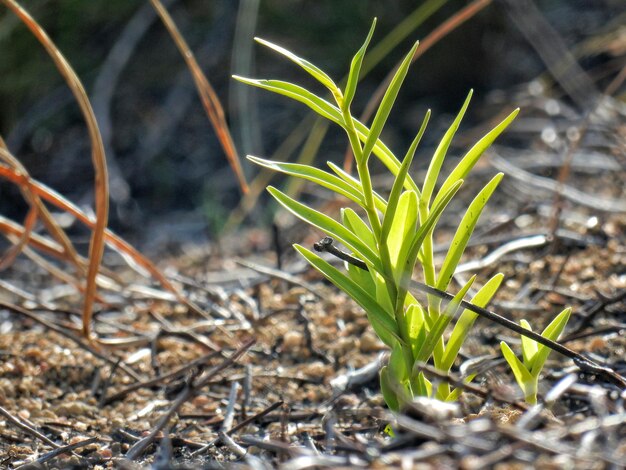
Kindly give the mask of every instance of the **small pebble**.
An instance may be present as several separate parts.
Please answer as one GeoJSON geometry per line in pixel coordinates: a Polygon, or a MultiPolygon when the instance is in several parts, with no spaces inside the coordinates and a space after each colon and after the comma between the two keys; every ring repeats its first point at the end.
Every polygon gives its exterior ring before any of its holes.
{"type": "Polygon", "coordinates": [[[284,350],[289,351],[293,351],[298,349],[302,345],[303,341],[303,336],[301,332],[292,330],[285,333],[283,339],[283,346],[284,350]]]}

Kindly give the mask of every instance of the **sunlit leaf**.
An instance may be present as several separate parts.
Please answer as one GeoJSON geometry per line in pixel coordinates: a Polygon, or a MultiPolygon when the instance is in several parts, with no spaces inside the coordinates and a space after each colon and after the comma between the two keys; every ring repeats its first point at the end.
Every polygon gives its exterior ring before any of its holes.
{"type": "Polygon", "coordinates": [[[301,203],[291,198],[272,186],[268,186],[268,191],[276,200],[288,210],[298,217],[321,230],[342,243],[358,256],[376,269],[377,271],[382,272],[382,266],[379,258],[368,246],[349,230],[341,224],[332,218],[301,203]]]}
{"type": "Polygon", "coordinates": [[[450,186],[460,179],[464,179],[474,166],[483,154],[491,145],[495,140],[510,124],[515,118],[519,112],[519,108],[514,111],[492,130],[475,144],[466,154],[455,168],[445,180],[435,200],[436,201],[447,189],[450,186]]]}
{"type": "Polygon", "coordinates": [[[425,210],[428,210],[433,192],[439,176],[440,171],[448,149],[455,134],[466,111],[474,91],[470,91],[464,103],[452,124],[444,135],[437,148],[430,162],[424,182],[422,193],[421,203],[425,210]]]}
{"type": "MultiPolygon", "coordinates": [[[[553,341],[557,341],[559,337],[565,328],[569,320],[571,313],[571,308],[566,308],[546,327],[542,333],[542,336],[553,341]]],[[[531,369],[531,373],[536,376],[540,373],[546,361],[552,350],[547,346],[538,343],[537,347],[537,351],[532,362],[531,369]]]]}
{"type": "Polygon", "coordinates": [[[362,196],[358,190],[338,177],[332,174],[311,166],[307,165],[271,161],[252,156],[246,157],[254,163],[269,169],[310,181],[315,183],[347,198],[356,203],[363,206],[362,196]]]}
{"type": "MultiPolygon", "coordinates": [[[[421,126],[416,136],[411,144],[403,161],[400,169],[395,178],[384,215],[381,233],[381,242],[385,243],[390,231],[393,220],[394,222],[396,209],[412,162],[418,145],[424,133],[430,117],[430,110],[428,110],[425,116],[421,126]]],[[[418,198],[421,195],[417,194],[418,198]]]]}
{"type": "Polygon", "coordinates": [[[417,258],[418,253],[422,243],[426,237],[432,230],[436,224],[444,210],[452,198],[461,186],[464,181],[458,181],[457,184],[450,188],[448,192],[445,196],[438,204],[434,205],[431,212],[423,223],[412,237],[407,254],[402,254],[405,264],[403,271],[403,277],[400,283],[401,287],[407,289],[417,258]]]}
{"type": "MultiPolygon", "coordinates": [[[[446,372],[450,370],[455,361],[459,351],[476,319],[479,315],[465,308],[457,322],[446,345],[444,357],[441,364],[441,368],[446,372]]],[[[495,294],[504,278],[503,274],[500,273],[493,276],[474,296],[471,300],[471,303],[480,307],[485,307],[495,294]]]]}
{"type": "Polygon", "coordinates": [[[436,321],[433,327],[429,332],[425,340],[420,348],[416,357],[416,360],[422,362],[427,361],[435,348],[435,346],[442,338],[446,328],[454,317],[460,306],[460,304],[469,289],[475,280],[476,276],[472,276],[459,292],[455,295],[453,299],[449,301],[445,309],[436,321]]]}
{"type": "Polygon", "coordinates": [[[529,391],[532,395],[533,384],[537,381],[535,379],[528,370],[511,349],[503,340],[500,344],[503,355],[510,367],[520,388],[524,391],[527,401],[529,398],[529,391]]]}
{"type": "Polygon", "coordinates": [[[411,234],[415,233],[417,221],[417,195],[412,191],[405,191],[400,198],[397,207],[396,215],[391,225],[387,241],[387,246],[389,253],[391,265],[393,269],[395,279],[398,279],[404,267],[404,260],[400,257],[402,250],[403,244],[410,244],[411,234]]]}
{"type": "Polygon", "coordinates": [[[257,42],[281,54],[301,67],[322,84],[326,87],[334,94],[338,88],[332,79],[323,71],[309,61],[298,56],[282,47],[260,38],[254,38],[257,42]]]}
{"type": "Polygon", "coordinates": [[[406,308],[405,319],[406,330],[405,335],[410,341],[412,352],[414,357],[417,355],[419,346],[422,344],[426,336],[427,332],[424,325],[425,321],[425,316],[423,308],[419,304],[415,303],[406,308]]]}
{"type": "Polygon", "coordinates": [[[376,292],[376,286],[372,277],[372,272],[364,270],[352,264],[348,263],[344,263],[349,277],[362,288],[367,292],[376,292]]]}
{"type": "Polygon", "coordinates": [[[374,32],[376,24],[376,18],[375,18],[364,43],[354,56],[352,60],[343,98],[342,109],[348,109],[350,106],[355,94],[361,68],[366,51],[374,32]]]}
{"type": "Polygon", "coordinates": [[[260,88],[289,97],[306,105],[321,116],[343,127],[344,122],[339,109],[327,101],[319,97],[313,93],[302,87],[285,81],[277,80],[251,79],[234,75],[233,78],[243,83],[260,88]]]}
{"type": "Polygon", "coordinates": [[[463,253],[467,245],[484,207],[495,190],[504,175],[499,173],[481,190],[471,203],[459,224],[438,276],[437,283],[437,289],[446,290],[463,253]]]}
{"type": "Polygon", "coordinates": [[[367,161],[380,135],[390,113],[393,105],[397,97],[400,88],[405,78],[413,56],[417,48],[419,43],[416,42],[402,62],[393,77],[387,89],[374,118],[368,135],[363,148],[363,160],[367,161]]]}
{"type": "Polygon", "coordinates": [[[374,251],[377,251],[377,246],[376,241],[372,232],[368,226],[355,211],[350,208],[343,208],[341,212],[343,224],[348,228],[362,241],[374,251]]]}
{"type": "MultiPolygon", "coordinates": [[[[532,374],[532,363],[535,356],[538,350],[537,346],[537,342],[521,334],[522,350],[522,354],[523,362],[528,369],[532,374]]],[[[520,325],[527,330],[532,331],[532,328],[528,321],[521,319],[520,321],[520,325]]]]}
{"type": "Polygon", "coordinates": [[[329,263],[314,253],[299,245],[294,245],[294,248],[312,265],[317,269],[339,288],[349,295],[364,309],[373,328],[382,341],[390,347],[397,341],[402,342],[398,334],[397,326],[393,318],[360,286],[351,279],[329,263]]]}

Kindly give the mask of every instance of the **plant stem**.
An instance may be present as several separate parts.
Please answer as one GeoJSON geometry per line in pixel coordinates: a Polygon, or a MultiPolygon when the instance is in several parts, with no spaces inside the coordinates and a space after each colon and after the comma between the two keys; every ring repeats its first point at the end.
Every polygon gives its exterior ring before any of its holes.
{"type": "Polygon", "coordinates": [[[346,131],[357,163],[357,172],[362,185],[364,201],[369,221],[374,235],[377,242],[380,242],[381,232],[381,224],[375,206],[373,194],[373,189],[368,167],[368,162],[363,159],[362,147],[349,108],[342,108],[342,114],[344,121],[346,131]]]}

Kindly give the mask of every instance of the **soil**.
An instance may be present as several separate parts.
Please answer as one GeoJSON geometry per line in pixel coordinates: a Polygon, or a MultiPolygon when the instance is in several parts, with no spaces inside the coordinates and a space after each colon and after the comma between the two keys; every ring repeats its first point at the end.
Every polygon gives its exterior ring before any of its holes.
{"type": "MultiPolygon", "coordinates": [[[[480,373],[456,405],[420,399],[403,415],[389,414],[379,392],[377,369],[386,359],[386,348],[375,336],[362,309],[312,271],[284,245],[297,242],[309,247],[322,236],[310,228],[282,220],[277,244],[268,230],[256,229],[225,238],[220,245],[183,244],[159,259],[160,266],[206,314],[190,311],[157,286],[128,268],[113,253],[104,261],[123,282],[123,290],[102,292],[109,306],[98,311],[94,322],[99,337],[108,343],[88,343],[80,338],[80,296],[52,279],[40,268],[20,257],[3,278],[0,336],[0,466],[4,468],[218,468],[388,468],[618,468],[626,463],[626,420],[624,391],[600,378],[581,373],[572,361],[553,353],[542,376],[539,408],[524,405],[512,375],[500,357],[498,343],[504,338],[519,351],[519,336],[479,318],[454,374],[479,361],[480,373]],[[231,364],[227,359],[237,351],[243,353],[231,364]],[[76,449],[54,450],[75,443],[76,449]],[[281,250],[281,269],[275,268],[281,250]]],[[[584,199],[555,202],[553,192],[547,196],[529,181],[510,175],[485,212],[464,261],[480,260],[508,242],[550,232],[553,207],[563,206],[556,236],[540,245],[512,251],[476,270],[480,283],[499,271],[507,277],[491,309],[511,319],[525,318],[539,329],[568,305],[574,312],[566,333],[566,346],[626,376],[626,321],[626,216],[624,211],[590,208],[584,199]]],[[[614,121],[591,128],[578,152],[601,152],[616,169],[593,169],[574,158],[567,186],[622,206],[626,196],[624,153],[597,139],[619,130],[614,121]]],[[[435,243],[445,248],[463,206],[457,203],[443,218],[435,243]]],[[[492,166],[482,165],[460,198],[461,203],[493,174],[492,166]]],[[[555,178],[561,165],[538,164],[532,175],[555,178]]],[[[558,155],[545,141],[536,141],[530,152],[558,155]]],[[[507,148],[495,148],[489,158],[495,167],[507,148]]],[[[507,149],[517,155],[520,169],[522,151],[507,149]]],[[[324,208],[330,214],[336,204],[324,208]]]]}

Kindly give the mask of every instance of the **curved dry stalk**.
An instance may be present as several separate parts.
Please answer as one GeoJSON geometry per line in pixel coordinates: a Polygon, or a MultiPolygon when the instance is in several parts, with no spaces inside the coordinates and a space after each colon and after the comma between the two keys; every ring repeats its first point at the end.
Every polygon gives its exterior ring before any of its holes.
{"type": "MultiPolygon", "coordinates": [[[[23,234],[16,243],[5,252],[0,258],[0,271],[4,270],[11,265],[26,245],[38,218],[38,211],[35,205],[31,204],[24,221],[24,227],[25,229],[23,234]]],[[[8,152],[8,148],[3,138],[0,135],[0,157],[3,152],[8,152]]],[[[30,199],[25,197],[24,196],[30,204],[30,199]]],[[[26,192],[30,195],[30,192],[26,192]]]]}
{"type": "Polygon", "coordinates": [[[31,206],[25,218],[24,222],[22,234],[6,252],[0,256],[0,272],[11,266],[17,257],[24,249],[27,245],[35,225],[38,218],[38,211],[35,206],[31,206]]]}
{"type": "Polygon", "coordinates": [[[96,280],[104,250],[104,234],[108,219],[108,180],[105,153],[103,144],[94,113],[84,88],[78,77],[70,65],[40,25],[14,0],[1,0],[5,5],[24,23],[44,47],[54,62],[57,68],[69,86],[78,104],[85,119],[92,147],[92,159],[95,175],[94,190],[96,219],[90,242],[89,253],[89,264],[87,274],[85,295],[82,319],[84,336],[90,338],[92,334],[91,329],[91,322],[94,300],[97,288],[96,280]]]}
{"type": "Polygon", "coordinates": [[[37,194],[32,193],[29,182],[31,177],[28,171],[14,155],[9,151],[7,147],[0,145],[0,158],[6,161],[8,165],[23,176],[25,180],[24,184],[18,184],[24,198],[32,208],[35,208],[45,227],[62,247],[66,256],[72,264],[76,267],[77,271],[83,274],[85,273],[86,262],[80,258],[76,250],[64,231],[54,219],[37,194]]]}
{"type": "Polygon", "coordinates": [[[179,50],[192,74],[193,78],[204,108],[215,131],[230,164],[238,180],[241,190],[245,194],[248,188],[236,149],[226,121],[224,112],[216,93],[197,62],[193,53],[184,39],[167,10],[159,0],[151,0],[152,4],[179,50]]]}
{"type": "MultiPolygon", "coordinates": [[[[61,260],[66,259],[62,247],[55,242],[36,233],[30,233],[27,239],[27,244],[28,244],[40,251],[61,260]]],[[[8,237],[11,236],[18,238],[24,237],[24,228],[17,223],[0,215],[0,233],[8,237]]]]}
{"type": "MultiPolygon", "coordinates": [[[[179,301],[195,312],[205,316],[205,312],[202,309],[184,295],[149,259],[141,254],[138,250],[108,229],[105,229],[104,236],[106,244],[120,254],[134,270],[138,266],[146,271],[166,289],[174,294],[179,301]]],[[[96,222],[86,215],[81,209],[58,193],[37,180],[27,178],[10,167],[0,164],[0,176],[18,185],[28,184],[31,191],[46,201],[76,217],[84,225],[93,230],[96,222]]],[[[44,238],[34,233],[29,242],[41,250],[51,255],[63,258],[63,250],[57,245],[52,244],[44,238]]],[[[21,235],[21,226],[0,216],[0,231],[21,235]]]]}
{"type": "MultiPolygon", "coordinates": [[[[47,254],[59,260],[66,261],[67,257],[60,246],[54,242],[42,236],[35,233],[29,233],[27,238],[26,236],[27,230],[19,224],[0,215],[0,232],[11,242],[15,245],[19,244],[21,240],[25,240],[25,244],[19,251],[29,258],[53,276],[62,281],[73,286],[79,291],[84,293],[84,288],[78,280],[73,276],[58,268],[36,253],[32,248],[47,254]]],[[[106,277],[101,274],[97,277],[98,282],[101,287],[111,289],[119,283],[112,279],[107,272],[106,277]]],[[[96,301],[107,304],[100,296],[96,294],[96,301]]]]}
{"type": "MultiPolygon", "coordinates": [[[[79,292],[83,294],[85,293],[85,289],[80,280],[68,273],[60,269],[30,248],[27,245],[23,250],[23,254],[50,274],[50,275],[64,283],[72,286],[79,292]]],[[[97,292],[94,299],[103,305],[107,305],[106,300],[101,297],[97,292]]],[[[9,236],[10,241],[13,237],[9,236]]]]}

